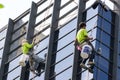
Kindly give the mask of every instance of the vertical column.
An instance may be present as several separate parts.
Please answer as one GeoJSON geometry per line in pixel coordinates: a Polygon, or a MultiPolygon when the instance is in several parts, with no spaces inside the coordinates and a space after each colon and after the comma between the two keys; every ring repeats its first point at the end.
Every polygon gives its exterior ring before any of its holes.
{"type": "MultiPolygon", "coordinates": [[[[28,24],[28,29],[26,33],[27,37],[26,35],[26,39],[27,39],[29,43],[32,43],[33,38],[34,34],[34,29],[36,20],[37,10],[37,4],[33,2],[32,3],[32,8],[31,6],[30,16],[28,24]]],[[[22,68],[20,80],[29,80],[29,74],[28,65],[25,65],[27,66],[22,68]]]]}
{"type": "MultiPolygon", "coordinates": [[[[52,17],[51,28],[49,42],[48,53],[47,55],[47,59],[46,63],[47,61],[45,68],[45,80],[50,80],[50,78],[52,76],[55,74],[54,70],[54,66],[51,67],[51,66],[54,62],[55,64],[56,56],[54,53],[57,49],[57,42],[54,41],[58,38],[59,31],[57,30],[56,32],[55,30],[58,26],[59,15],[60,9],[61,0],[54,0],[54,5],[52,17]]],[[[52,80],[53,80],[55,79],[51,79],[52,80]]]]}
{"type": "Polygon", "coordinates": [[[12,38],[12,33],[14,28],[12,27],[14,27],[14,23],[12,19],[9,19],[9,21],[7,31],[5,42],[4,47],[3,53],[1,66],[0,73],[0,80],[7,80],[7,75],[4,74],[8,72],[9,64],[6,64],[7,60],[8,62],[8,56],[9,58],[8,54],[10,51],[10,45],[12,38]]]}
{"type": "MultiPolygon", "coordinates": [[[[81,74],[78,74],[81,70],[79,63],[78,59],[79,61],[79,54],[76,48],[75,49],[74,56],[73,69],[72,80],[81,80],[81,74]]],[[[79,26],[78,28],[80,22],[84,20],[82,19],[83,17],[83,11],[85,8],[85,4],[86,2],[82,0],[79,0],[78,12],[77,23],[77,32],[79,30],[79,26]]]]}
{"type": "Polygon", "coordinates": [[[119,32],[120,34],[120,0],[111,0],[114,4],[114,9],[117,15],[116,14],[115,21],[115,38],[114,42],[115,40],[114,44],[114,48],[113,61],[113,67],[112,71],[113,69],[112,77],[113,75],[112,80],[119,80],[120,78],[120,77],[118,77],[119,72],[118,74],[117,70],[118,72],[118,66],[119,60],[118,62],[119,58],[118,60],[119,56],[119,48],[120,50],[119,45],[119,38],[120,40],[119,36],[120,38],[119,32]]]}

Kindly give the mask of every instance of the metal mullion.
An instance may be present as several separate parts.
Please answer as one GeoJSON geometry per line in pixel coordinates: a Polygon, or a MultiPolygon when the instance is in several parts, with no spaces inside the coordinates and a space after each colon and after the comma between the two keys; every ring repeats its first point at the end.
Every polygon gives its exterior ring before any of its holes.
{"type": "MultiPolygon", "coordinates": [[[[82,70],[79,66],[79,62],[78,62],[80,57],[79,56],[78,51],[75,47],[74,51],[73,64],[72,70],[73,68],[72,73],[72,78],[70,79],[75,80],[81,80],[81,74],[78,75],[76,74],[82,70]]],[[[78,6],[77,19],[77,24],[76,29],[77,27],[76,32],[77,35],[77,31],[79,30],[79,23],[85,20],[83,20],[84,15],[83,17],[83,11],[85,10],[86,2],[82,1],[84,0],[79,0],[78,6]]],[[[74,42],[74,41],[73,40],[73,42],[74,42]]]]}
{"type": "Polygon", "coordinates": [[[49,15],[36,24],[35,27],[39,25],[43,22],[50,18],[52,15],[51,13],[50,15],[49,15]]]}
{"type": "Polygon", "coordinates": [[[8,72],[9,66],[9,64],[6,65],[5,63],[6,63],[9,57],[8,52],[9,54],[10,48],[12,46],[9,45],[12,39],[12,35],[14,23],[12,19],[9,19],[8,27],[7,28],[7,32],[5,40],[4,48],[3,53],[1,66],[0,71],[0,80],[6,80],[7,79],[7,75],[4,76],[5,73],[8,72]]]}
{"type": "Polygon", "coordinates": [[[74,11],[79,7],[77,6],[73,8],[69,11],[59,18],[60,21],[62,19],[71,13],[72,12],[74,11]]]}
{"type": "Polygon", "coordinates": [[[66,68],[57,74],[56,74],[51,77],[50,76],[50,80],[51,80],[58,75],[62,73],[71,68],[72,68],[72,65],[70,65],[70,66],[66,68]]]}
{"type": "Polygon", "coordinates": [[[34,37],[35,37],[49,28],[50,28],[50,25],[48,25],[48,26],[44,28],[33,36],[34,37]]]}
{"type": "MultiPolygon", "coordinates": [[[[31,7],[29,19],[28,24],[28,28],[26,29],[28,29],[26,34],[26,38],[29,44],[30,43],[31,44],[33,40],[34,33],[35,27],[34,28],[35,25],[37,12],[38,7],[36,3],[34,2],[32,2],[32,6],[31,7]]],[[[30,68],[29,67],[28,63],[25,67],[22,67],[20,77],[21,75],[20,80],[28,80],[29,78],[30,71],[26,69],[30,68]]],[[[40,3],[42,4],[42,0],[40,3]]]]}
{"type": "Polygon", "coordinates": [[[51,4],[41,11],[42,12],[37,13],[37,17],[38,16],[44,12],[48,9],[52,7],[53,5],[53,3],[51,4]]]}
{"type": "Polygon", "coordinates": [[[51,65],[50,67],[54,66],[63,61],[72,55],[74,54],[72,53],[70,53],[70,54],[63,58],[57,62],[51,65]]]}
{"type": "Polygon", "coordinates": [[[23,34],[19,36],[15,39],[11,41],[10,46],[12,44],[20,38],[24,36],[26,33],[25,31],[23,34]]]}
{"type": "Polygon", "coordinates": [[[20,27],[13,31],[13,34],[26,25],[27,25],[28,21],[25,22],[25,23],[20,26],[20,27]]]}
{"type": "MultiPolygon", "coordinates": [[[[59,17],[60,10],[61,0],[54,0],[53,10],[52,15],[51,26],[50,31],[49,42],[48,49],[48,53],[46,58],[45,73],[45,79],[43,80],[49,80],[49,78],[55,74],[55,69],[54,65],[51,69],[50,66],[53,64],[51,63],[55,63],[56,59],[56,55],[53,56],[53,54],[52,56],[53,52],[57,51],[57,44],[59,43],[56,42],[54,43],[55,40],[58,39],[59,34],[59,30],[55,31],[58,26],[59,19],[58,21],[59,17]]],[[[54,80],[56,79],[51,79],[54,80]]]]}
{"type": "Polygon", "coordinates": [[[73,2],[73,0],[69,0],[69,1],[65,3],[65,4],[60,7],[60,10],[67,6],[68,5],[73,2]]]}

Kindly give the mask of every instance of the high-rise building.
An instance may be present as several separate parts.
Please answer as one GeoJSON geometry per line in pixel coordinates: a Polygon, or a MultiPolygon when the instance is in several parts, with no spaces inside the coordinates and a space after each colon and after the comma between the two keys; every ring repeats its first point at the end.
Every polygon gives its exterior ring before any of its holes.
{"type": "Polygon", "coordinates": [[[0,31],[0,37],[1,35],[0,42],[1,46],[0,47],[1,66],[0,69],[0,80],[33,80],[31,79],[40,80],[120,80],[120,63],[119,65],[120,57],[120,40],[119,36],[120,30],[119,31],[120,25],[119,21],[120,17],[120,1],[118,0],[111,0],[114,4],[116,9],[112,10],[106,5],[110,5],[109,4],[105,4],[100,0],[96,0],[90,7],[86,8],[86,2],[89,0],[78,0],[80,1],[76,2],[73,0],[67,0],[65,3],[65,0],[55,0],[51,1],[47,0],[42,0],[37,3],[32,2],[32,4],[31,8],[27,10],[22,14],[15,19],[16,20],[9,19],[9,23],[8,23],[7,27],[6,27],[0,31]],[[95,65],[93,71],[93,73],[91,73],[86,69],[82,69],[80,66],[81,59],[79,56],[78,50],[76,48],[74,44],[74,39],[75,41],[77,31],[80,30],[78,26],[80,22],[86,22],[87,26],[88,34],[93,37],[92,43],[95,49],[95,60],[94,58],[95,65]],[[25,66],[27,67],[21,67],[19,64],[19,60],[21,56],[22,52],[21,51],[21,41],[24,37],[25,38],[27,39],[29,43],[32,43],[33,38],[34,39],[38,40],[35,42],[34,49],[34,53],[45,60],[45,66],[42,70],[40,76],[36,76],[28,69],[28,65],[25,66]],[[19,26],[17,23],[20,22],[19,26]]]}

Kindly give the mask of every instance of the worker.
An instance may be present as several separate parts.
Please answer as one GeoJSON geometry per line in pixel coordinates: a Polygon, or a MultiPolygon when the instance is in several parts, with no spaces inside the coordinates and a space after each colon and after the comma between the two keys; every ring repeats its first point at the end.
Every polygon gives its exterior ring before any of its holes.
{"type": "Polygon", "coordinates": [[[89,65],[94,65],[93,58],[94,60],[94,51],[93,53],[94,49],[94,48],[90,41],[91,40],[94,38],[90,37],[89,38],[86,28],[86,24],[83,22],[82,21],[79,25],[80,30],[78,31],[76,36],[75,45],[79,47],[78,48],[80,52],[81,55],[82,48],[86,45],[91,47],[91,51],[88,52],[91,52],[88,57],[89,58],[83,59],[82,58],[82,62],[80,64],[81,67],[86,67],[85,64],[88,59],[89,59],[88,64],[89,65]]]}
{"type": "Polygon", "coordinates": [[[39,75],[40,75],[40,72],[42,72],[38,70],[38,66],[37,68],[36,65],[39,66],[40,61],[38,56],[33,53],[33,48],[35,40],[31,43],[33,44],[29,44],[27,40],[25,39],[23,39],[22,42],[22,53],[23,53],[19,63],[21,66],[25,66],[28,61],[29,63],[30,69],[34,74],[39,75]]]}

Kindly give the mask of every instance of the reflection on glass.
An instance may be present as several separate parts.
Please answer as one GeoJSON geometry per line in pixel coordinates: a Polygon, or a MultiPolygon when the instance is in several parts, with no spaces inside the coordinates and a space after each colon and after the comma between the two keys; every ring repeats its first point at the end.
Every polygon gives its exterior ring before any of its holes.
{"type": "Polygon", "coordinates": [[[7,71],[10,71],[19,65],[19,60],[21,56],[19,57],[18,57],[14,60],[9,63],[9,70],[7,71]]]}
{"type": "Polygon", "coordinates": [[[110,46],[111,38],[112,37],[104,32],[102,32],[101,35],[101,41],[105,44],[109,46],[110,46]]]}
{"type": "Polygon", "coordinates": [[[73,20],[63,27],[59,30],[59,38],[63,36],[75,28],[76,28],[77,24],[77,19],[75,19],[73,20]],[[67,31],[66,32],[66,30],[67,30],[67,31]]]}
{"type": "Polygon", "coordinates": [[[102,29],[108,33],[111,34],[111,30],[113,26],[108,22],[107,21],[103,19],[102,22],[102,29]]]}
{"type": "Polygon", "coordinates": [[[90,8],[91,9],[87,10],[86,19],[87,20],[91,18],[97,14],[98,14],[98,6],[96,9],[90,8]]]}
{"type": "Polygon", "coordinates": [[[69,80],[70,79],[72,74],[71,75],[72,71],[72,68],[67,69],[64,73],[63,71],[63,73],[56,76],[56,80],[69,80]]]}
{"type": "Polygon", "coordinates": [[[87,32],[88,31],[96,27],[97,26],[97,22],[98,16],[95,17],[88,21],[86,23],[87,27],[86,25],[87,32]]]}
{"type": "MultiPolygon", "coordinates": [[[[8,74],[7,80],[14,80],[12,79],[16,78],[16,76],[19,76],[21,72],[21,67],[18,67],[18,68],[9,73],[8,74]]],[[[15,65],[15,64],[14,63],[14,65],[15,65]]]]}

